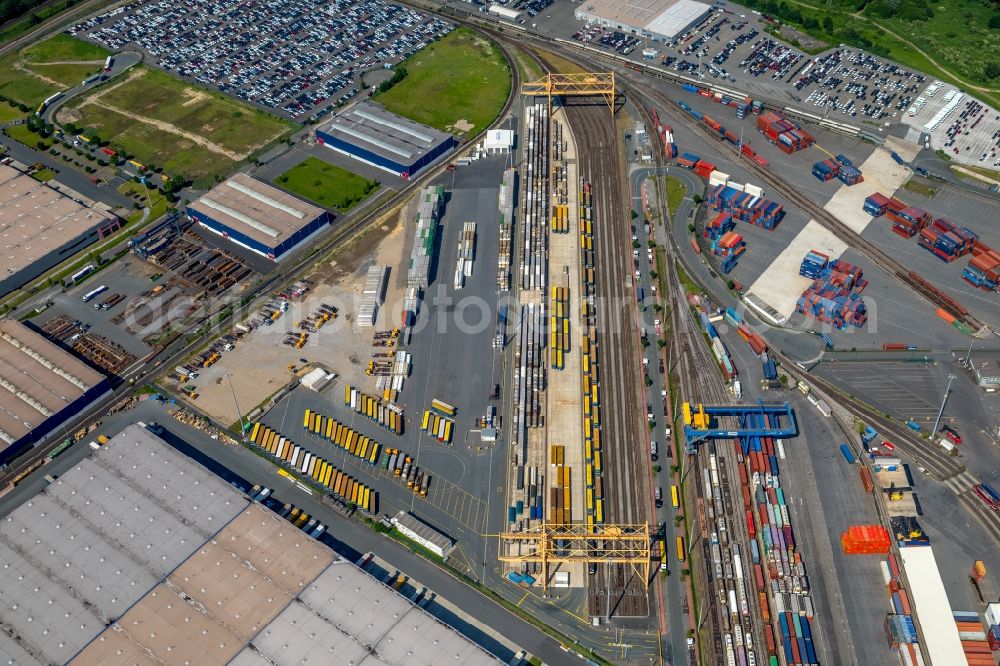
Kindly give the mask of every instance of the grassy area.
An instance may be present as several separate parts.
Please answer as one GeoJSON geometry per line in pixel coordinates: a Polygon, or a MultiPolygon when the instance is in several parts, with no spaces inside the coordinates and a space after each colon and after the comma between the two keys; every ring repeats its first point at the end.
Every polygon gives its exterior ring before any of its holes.
{"type": "Polygon", "coordinates": [[[111,51],[105,48],[62,33],[58,33],[49,39],[27,48],[19,53],[25,63],[46,63],[70,61],[93,61],[102,65],[107,56],[111,55],[111,51]]]}
{"type": "Polygon", "coordinates": [[[0,102],[0,124],[5,124],[17,119],[25,117],[27,114],[8,102],[0,102]]]}
{"type": "Polygon", "coordinates": [[[378,187],[378,183],[364,178],[338,166],[327,163],[315,157],[311,157],[288,170],[276,180],[277,184],[322,206],[335,209],[342,212],[350,209],[362,201],[378,187]]]}
{"type": "Polygon", "coordinates": [[[937,193],[938,189],[919,181],[911,178],[904,184],[903,188],[908,191],[930,198],[932,198],[937,193]]]}
{"type": "Polygon", "coordinates": [[[143,164],[162,166],[170,176],[181,174],[191,179],[198,188],[212,185],[215,175],[221,176],[233,169],[236,161],[195,143],[193,140],[162,130],[151,124],[136,120],[94,105],[79,107],[75,124],[79,127],[87,127],[95,129],[101,137],[109,141],[112,147],[120,152],[132,155],[143,164]]]}
{"type": "Polygon", "coordinates": [[[122,110],[170,124],[180,129],[197,135],[232,152],[246,154],[273,141],[296,126],[290,121],[282,119],[218,93],[190,85],[159,70],[143,68],[140,76],[133,76],[125,85],[113,86],[100,96],[100,102],[122,110]]]}
{"type": "Polygon", "coordinates": [[[686,195],[686,185],[680,180],[671,176],[666,176],[667,202],[671,217],[675,214],[680,204],[686,195]]]}
{"type": "Polygon", "coordinates": [[[86,103],[84,99],[76,99],[58,113],[60,122],[71,122],[78,128],[92,128],[117,150],[131,155],[144,164],[159,166],[172,176],[183,175],[192,179],[196,187],[209,187],[216,178],[228,173],[239,161],[291,131],[296,125],[214,92],[182,82],[158,70],[143,69],[124,83],[116,82],[98,92],[96,103],[86,103]]]}
{"type": "MultiPolygon", "coordinates": [[[[982,175],[986,178],[996,181],[1000,181],[1000,171],[985,167],[962,164],[964,165],[959,165],[961,169],[982,175]]],[[[957,169],[953,165],[952,169],[959,177],[968,178],[968,175],[956,170],[957,169]]]]}
{"type": "Polygon", "coordinates": [[[104,59],[111,53],[107,50],[61,33],[16,53],[0,58],[0,93],[6,97],[34,107],[55,92],[77,85],[86,77],[102,69],[104,59]]]}
{"type": "Polygon", "coordinates": [[[522,81],[532,81],[540,79],[543,75],[543,71],[536,61],[523,50],[516,47],[509,47],[512,53],[518,70],[519,76],[522,81]]]}
{"type": "Polygon", "coordinates": [[[41,182],[47,182],[55,178],[56,174],[54,170],[48,168],[44,168],[39,170],[32,174],[32,177],[41,182]]]}
{"type": "Polygon", "coordinates": [[[485,129],[498,115],[507,100],[511,86],[511,75],[507,62],[498,47],[469,29],[459,28],[440,40],[425,47],[403,63],[408,73],[404,79],[387,91],[376,95],[375,99],[390,111],[437,129],[465,136],[471,136],[485,129]]]}
{"type": "Polygon", "coordinates": [[[1000,96],[1000,29],[989,27],[990,22],[1000,23],[998,8],[980,0],[958,0],[949,4],[932,3],[926,0],[790,0],[747,0],[742,4],[771,15],[830,45],[844,43],[890,58],[906,66],[958,85],[968,82],[992,89],[988,91],[971,91],[997,104],[1000,96]]]}
{"type": "MultiPolygon", "coordinates": [[[[150,221],[155,220],[165,214],[170,206],[169,202],[163,194],[157,189],[148,189],[140,183],[134,181],[130,181],[118,187],[118,191],[123,194],[130,197],[137,194],[142,198],[142,206],[150,208],[150,213],[147,219],[150,221]]],[[[130,223],[138,221],[142,218],[143,212],[141,209],[132,212],[127,218],[130,223]]]]}
{"type": "MultiPolygon", "coordinates": [[[[20,125],[13,125],[8,127],[3,130],[5,134],[17,141],[29,147],[35,148],[37,143],[42,137],[24,124],[20,125]]],[[[51,141],[46,141],[47,145],[51,145],[51,141]]]]}

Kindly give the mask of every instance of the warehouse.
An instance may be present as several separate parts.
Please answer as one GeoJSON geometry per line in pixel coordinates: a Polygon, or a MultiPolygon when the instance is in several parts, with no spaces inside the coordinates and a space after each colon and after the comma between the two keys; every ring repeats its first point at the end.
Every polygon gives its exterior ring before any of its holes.
{"type": "Polygon", "coordinates": [[[239,172],[187,206],[187,215],[203,227],[246,249],[276,261],[324,229],[330,221],[329,213],[294,196],[239,172]]]}
{"type": "Polygon", "coordinates": [[[335,117],[331,122],[316,130],[317,142],[341,153],[399,176],[406,180],[456,146],[456,142],[453,136],[388,112],[379,105],[369,102],[364,102],[353,106],[335,117]]]}
{"type": "Polygon", "coordinates": [[[112,214],[93,207],[93,202],[71,198],[58,190],[53,182],[43,184],[6,160],[0,166],[0,297],[19,288],[99,240],[118,230],[121,225],[119,218],[112,214]]]}
{"type": "Polygon", "coordinates": [[[702,22],[708,17],[712,9],[709,5],[691,0],[588,0],[577,7],[574,14],[577,19],[591,23],[653,39],[668,42],[676,39],[702,22]]]}
{"type": "Polygon", "coordinates": [[[0,323],[0,389],[0,426],[0,465],[7,463],[33,446],[45,441],[58,429],[59,436],[64,437],[62,426],[112,389],[109,379],[87,366],[81,361],[15,319],[2,319],[0,323]]]}
{"type": "Polygon", "coordinates": [[[0,525],[1,597],[18,601],[4,607],[5,632],[0,632],[0,661],[19,664],[175,663],[256,665],[303,663],[322,654],[337,655],[337,663],[381,662],[432,665],[453,661],[474,666],[501,663],[482,648],[334,552],[174,449],[139,423],[130,426],[12,512],[0,525]]]}

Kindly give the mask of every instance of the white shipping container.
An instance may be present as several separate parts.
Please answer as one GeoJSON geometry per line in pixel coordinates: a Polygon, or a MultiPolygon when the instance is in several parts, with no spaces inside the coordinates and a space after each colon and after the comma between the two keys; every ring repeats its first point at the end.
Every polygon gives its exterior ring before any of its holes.
{"type": "Polygon", "coordinates": [[[726,185],[728,184],[730,176],[729,175],[718,170],[714,170],[710,175],[709,180],[709,186],[726,185]]]}
{"type": "Polygon", "coordinates": [[[988,625],[1000,625],[1000,602],[994,602],[987,605],[985,615],[988,625]]]}

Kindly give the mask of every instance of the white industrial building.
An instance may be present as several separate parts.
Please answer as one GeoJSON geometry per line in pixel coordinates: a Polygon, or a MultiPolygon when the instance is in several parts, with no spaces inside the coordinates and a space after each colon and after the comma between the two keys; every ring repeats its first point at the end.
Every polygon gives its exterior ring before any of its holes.
{"type": "Polygon", "coordinates": [[[692,0],[586,0],[573,12],[577,19],[619,31],[630,33],[655,40],[666,41],[674,40],[706,19],[712,10],[710,5],[692,0]]]}
{"type": "Polygon", "coordinates": [[[518,21],[521,17],[521,12],[500,5],[494,4],[487,9],[489,14],[514,22],[518,21]]]}
{"type": "Polygon", "coordinates": [[[495,129],[493,130],[488,130],[484,140],[483,149],[488,154],[505,154],[511,152],[514,144],[514,134],[513,130],[507,130],[495,129]]]}
{"type": "Polygon", "coordinates": [[[402,534],[441,557],[446,558],[455,545],[454,541],[418,518],[410,512],[401,511],[390,520],[397,530],[402,534]]]}

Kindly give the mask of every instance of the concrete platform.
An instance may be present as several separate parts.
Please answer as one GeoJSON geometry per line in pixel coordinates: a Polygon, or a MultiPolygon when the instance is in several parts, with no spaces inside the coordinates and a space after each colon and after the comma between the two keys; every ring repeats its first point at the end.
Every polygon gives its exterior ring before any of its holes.
{"type": "Polygon", "coordinates": [[[848,246],[815,220],[810,220],[802,230],[785,248],[749,289],[750,292],[788,318],[795,310],[796,302],[806,288],[813,281],[799,275],[799,269],[803,258],[810,249],[828,254],[833,258],[839,257],[848,246]]]}
{"type": "Polygon", "coordinates": [[[875,150],[864,163],[859,165],[864,177],[864,182],[851,186],[842,185],[823,207],[859,234],[870,224],[873,218],[863,210],[864,199],[877,191],[890,196],[909,178],[910,172],[904,167],[893,160],[889,151],[893,150],[906,160],[912,160],[920,149],[912,144],[887,137],[886,148],[875,150]]]}
{"type": "Polygon", "coordinates": [[[912,492],[904,491],[902,499],[894,501],[888,502],[887,507],[888,513],[890,517],[910,516],[917,516],[916,497],[912,492]]]}
{"type": "Polygon", "coordinates": [[[910,482],[904,469],[898,468],[893,471],[879,471],[874,473],[874,477],[880,488],[886,489],[894,485],[897,489],[910,488],[910,482]]]}

